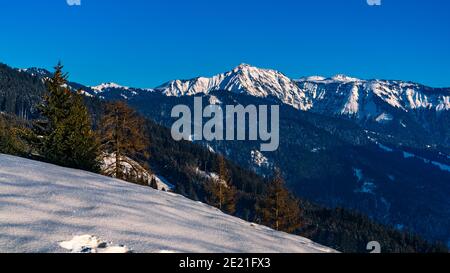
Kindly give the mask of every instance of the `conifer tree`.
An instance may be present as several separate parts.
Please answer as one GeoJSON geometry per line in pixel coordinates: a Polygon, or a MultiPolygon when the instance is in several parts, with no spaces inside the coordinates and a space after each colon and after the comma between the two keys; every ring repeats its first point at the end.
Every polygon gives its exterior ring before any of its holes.
{"type": "Polygon", "coordinates": [[[99,170],[99,148],[98,137],[92,129],[92,123],[88,112],[84,104],[82,95],[78,93],[79,94],[72,94],[72,103],[70,107],[70,114],[64,123],[66,127],[71,129],[69,135],[65,141],[68,143],[68,146],[72,152],[71,157],[69,162],[78,168],[86,170],[97,171],[99,170]]]}
{"type": "Polygon", "coordinates": [[[91,171],[98,171],[99,167],[98,158],[98,144],[96,136],[92,129],[92,123],[88,111],[83,102],[82,96],[70,91],[67,86],[67,74],[63,73],[63,67],[59,62],[51,79],[47,79],[47,92],[44,97],[44,101],[40,108],[42,114],[46,119],[43,128],[36,129],[43,136],[42,149],[42,155],[49,161],[55,164],[75,168],[91,171]]]}
{"type": "MultiPolygon", "coordinates": [[[[125,162],[133,168],[135,164],[126,161],[145,159],[149,158],[148,148],[150,139],[146,136],[144,119],[139,115],[125,103],[121,101],[116,102],[108,103],[105,108],[105,112],[100,124],[101,146],[106,156],[114,155],[114,161],[110,166],[106,166],[105,175],[107,175],[122,179],[126,177],[125,171],[123,167],[125,162]]],[[[134,172],[138,174],[142,171],[135,168],[134,172]]]]}
{"type": "Polygon", "coordinates": [[[291,233],[298,229],[301,225],[299,201],[294,197],[290,193],[285,187],[285,183],[280,171],[276,170],[273,178],[268,185],[266,195],[257,205],[257,211],[260,215],[262,224],[269,226],[277,230],[291,233]]]}

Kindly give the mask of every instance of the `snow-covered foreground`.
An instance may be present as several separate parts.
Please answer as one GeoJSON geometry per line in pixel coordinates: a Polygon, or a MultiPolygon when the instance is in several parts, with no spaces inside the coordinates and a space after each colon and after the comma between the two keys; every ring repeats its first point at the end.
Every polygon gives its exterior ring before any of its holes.
{"type": "Polygon", "coordinates": [[[99,252],[123,251],[165,253],[172,252],[330,252],[334,251],[301,237],[279,232],[226,215],[214,208],[172,193],[163,192],[90,173],[0,154],[0,252],[55,252],[80,251],[84,246],[79,243],[91,244],[95,241],[94,247],[99,247],[99,252]],[[99,237],[110,246],[105,249],[100,247],[99,237]]]}

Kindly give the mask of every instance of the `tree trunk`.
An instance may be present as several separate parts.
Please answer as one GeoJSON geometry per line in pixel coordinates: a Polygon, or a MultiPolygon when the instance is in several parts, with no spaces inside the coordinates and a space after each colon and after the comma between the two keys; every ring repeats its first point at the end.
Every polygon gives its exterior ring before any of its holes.
{"type": "Polygon", "coordinates": [[[116,130],[115,134],[116,150],[116,160],[115,165],[116,177],[117,179],[121,179],[120,166],[120,148],[119,129],[119,116],[117,112],[116,114],[116,130]]]}

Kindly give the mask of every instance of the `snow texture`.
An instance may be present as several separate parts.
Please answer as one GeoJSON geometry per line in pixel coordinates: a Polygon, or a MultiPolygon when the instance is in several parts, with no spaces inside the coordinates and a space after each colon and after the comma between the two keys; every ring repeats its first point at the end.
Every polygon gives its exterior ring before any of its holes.
{"type": "Polygon", "coordinates": [[[87,172],[64,168],[40,162],[0,154],[0,252],[68,252],[80,247],[80,240],[85,242],[104,240],[125,245],[134,252],[154,253],[187,252],[206,252],[210,253],[235,252],[299,252],[304,253],[335,252],[331,249],[317,244],[305,238],[275,231],[267,227],[256,225],[225,214],[214,208],[172,193],[160,191],[87,172]]]}
{"type": "Polygon", "coordinates": [[[127,90],[131,88],[128,87],[119,85],[119,84],[114,83],[110,82],[111,83],[103,83],[97,86],[94,86],[90,88],[98,92],[104,92],[105,90],[114,89],[123,89],[127,90]]]}
{"type": "Polygon", "coordinates": [[[75,236],[72,240],[62,242],[58,245],[63,248],[72,252],[73,253],[127,253],[132,252],[127,247],[123,246],[115,246],[103,241],[96,237],[91,235],[83,235],[79,236],[75,236]]]}

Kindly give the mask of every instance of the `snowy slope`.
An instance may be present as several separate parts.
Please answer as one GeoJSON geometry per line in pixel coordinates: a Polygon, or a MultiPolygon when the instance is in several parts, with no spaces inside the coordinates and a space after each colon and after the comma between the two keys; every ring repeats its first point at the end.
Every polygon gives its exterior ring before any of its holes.
{"type": "Polygon", "coordinates": [[[123,245],[135,252],[333,252],[333,250],[319,245],[304,238],[272,230],[266,227],[255,225],[222,213],[216,209],[171,193],[163,192],[90,173],[0,154],[0,252],[64,252],[82,239],[90,242],[97,237],[111,243],[111,247],[123,245]],[[91,235],[96,237],[83,236],[76,237],[82,235],[91,235]]]}

